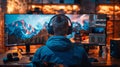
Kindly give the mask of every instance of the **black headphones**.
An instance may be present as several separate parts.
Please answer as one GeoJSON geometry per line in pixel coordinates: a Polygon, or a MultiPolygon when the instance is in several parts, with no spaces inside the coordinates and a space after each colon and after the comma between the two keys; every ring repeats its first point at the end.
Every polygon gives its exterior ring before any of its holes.
{"type": "Polygon", "coordinates": [[[59,16],[63,16],[64,18],[68,20],[68,25],[70,25],[68,31],[67,35],[72,33],[72,23],[70,19],[70,18],[63,14],[60,14],[56,15],[51,18],[49,23],[48,24],[48,28],[47,29],[48,33],[53,35],[54,33],[52,23],[53,23],[55,18],[59,16]]]}

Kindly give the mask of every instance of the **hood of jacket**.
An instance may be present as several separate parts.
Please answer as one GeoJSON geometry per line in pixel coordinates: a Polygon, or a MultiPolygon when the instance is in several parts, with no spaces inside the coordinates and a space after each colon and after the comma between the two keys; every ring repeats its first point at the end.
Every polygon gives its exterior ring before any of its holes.
{"type": "Polygon", "coordinates": [[[73,46],[70,40],[64,36],[51,36],[46,43],[46,46],[52,50],[57,51],[63,51],[70,50],[72,47],[73,46]]]}

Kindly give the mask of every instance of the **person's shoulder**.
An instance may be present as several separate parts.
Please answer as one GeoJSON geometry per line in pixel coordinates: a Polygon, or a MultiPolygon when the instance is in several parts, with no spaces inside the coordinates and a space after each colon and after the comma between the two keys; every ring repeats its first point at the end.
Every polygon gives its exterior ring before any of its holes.
{"type": "Polygon", "coordinates": [[[39,47],[36,51],[37,52],[41,52],[44,48],[45,50],[45,46],[43,46],[39,47]]]}
{"type": "Polygon", "coordinates": [[[77,52],[84,53],[85,52],[85,48],[84,50],[83,46],[75,44],[74,45],[74,50],[77,52]]]}
{"type": "Polygon", "coordinates": [[[52,54],[53,53],[51,49],[50,49],[45,45],[37,49],[37,53],[44,54],[52,54]]]}
{"type": "Polygon", "coordinates": [[[84,50],[83,46],[75,44],[73,44],[74,46],[74,48],[76,48],[80,50],[84,50]]]}
{"type": "Polygon", "coordinates": [[[40,47],[36,50],[39,51],[43,50],[48,48],[47,47],[46,45],[45,45],[40,47]]]}

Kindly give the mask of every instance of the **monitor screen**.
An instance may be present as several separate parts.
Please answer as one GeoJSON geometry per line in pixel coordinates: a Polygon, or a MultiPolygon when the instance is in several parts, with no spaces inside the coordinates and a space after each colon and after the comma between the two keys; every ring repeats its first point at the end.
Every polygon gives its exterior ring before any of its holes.
{"type": "Polygon", "coordinates": [[[91,27],[90,30],[91,28],[90,33],[99,34],[105,34],[106,28],[104,27],[91,27]]]}
{"type": "MultiPolygon", "coordinates": [[[[47,40],[49,36],[49,35],[46,29],[48,24],[50,20],[54,15],[46,14],[36,14],[38,15],[34,14],[5,14],[5,30],[4,28],[5,32],[5,46],[23,45],[25,45],[27,43],[32,44],[30,45],[35,44],[44,44],[47,40]]],[[[79,40],[81,43],[89,43],[87,44],[91,43],[90,37],[91,39],[91,34],[98,33],[96,36],[101,33],[101,34],[105,34],[106,19],[101,16],[99,18],[99,14],[80,14],[76,15],[70,14],[66,14],[66,16],[67,16],[71,19],[72,25],[72,34],[68,35],[67,38],[73,38],[74,42],[75,41],[79,40]],[[103,18],[100,18],[101,17],[103,18]],[[100,23],[97,23],[98,22],[100,23]],[[102,28],[103,27],[105,28],[102,28]]]]}
{"type": "Polygon", "coordinates": [[[28,14],[5,14],[5,44],[6,46],[19,45],[25,45],[25,43],[36,44],[44,43],[47,39],[48,35],[46,28],[47,25],[50,19],[53,15],[36,15],[32,14],[34,15],[28,14]]]}
{"type": "Polygon", "coordinates": [[[79,14],[77,15],[68,15],[66,16],[70,17],[71,21],[72,21],[73,33],[68,37],[73,37],[75,41],[76,42],[80,42],[82,44],[91,44],[102,45],[106,45],[106,21],[107,15],[103,14],[79,14]],[[92,41],[93,39],[93,35],[96,39],[96,41],[92,41]],[[105,36],[101,38],[103,41],[100,41],[100,38],[102,36],[104,35],[105,36]],[[105,39],[102,39],[103,38],[105,39]]]}

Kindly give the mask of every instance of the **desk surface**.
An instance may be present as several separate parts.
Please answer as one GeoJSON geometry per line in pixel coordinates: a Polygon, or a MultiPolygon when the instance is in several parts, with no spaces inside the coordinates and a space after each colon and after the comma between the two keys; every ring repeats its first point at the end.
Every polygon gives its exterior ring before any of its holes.
{"type": "Polygon", "coordinates": [[[120,67],[120,58],[118,59],[119,58],[115,58],[111,56],[110,55],[110,51],[107,52],[106,57],[99,57],[98,53],[97,52],[99,51],[94,50],[89,52],[94,52],[94,54],[88,56],[98,59],[99,62],[92,62],[93,66],[94,67],[112,67],[110,66],[115,65],[115,67],[120,67]]]}
{"type": "MultiPolygon", "coordinates": [[[[95,55],[93,55],[89,57],[94,57],[94,58],[98,59],[99,62],[92,62],[93,67],[110,67],[111,65],[118,65],[118,67],[120,67],[120,59],[117,59],[110,56],[110,53],[108,53],[106,58],[98,57],[98,55],[95,54],[95,55]],[[96,55],[96,56],[95,55],[96,55]]],[[[28,64],[31,62],[29,59],[31,55],[28,56],[28,55],[23,55],[22,58],[20,58],[20,61],[14,61],[14,62],[10,62],[6,64],[3,63],[3,59],[6,55],[7,52],[3,54],[0,55],[0,67],[4,67],[5,65],[6,67],[11,67],[12,66],[12,67],[23,67],[26,66],[26,65],[30,67],[28,64]]],[[[8,51],[9,52],[9,51],[8,51]]]]}

